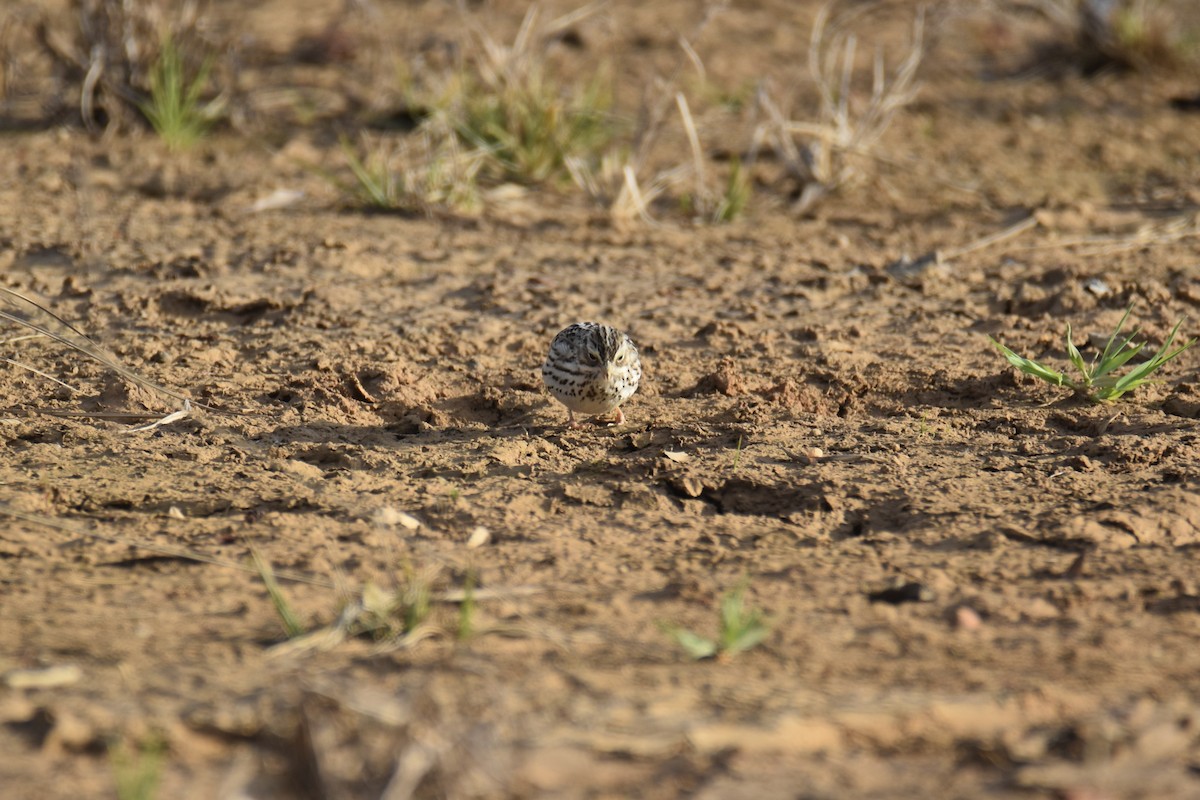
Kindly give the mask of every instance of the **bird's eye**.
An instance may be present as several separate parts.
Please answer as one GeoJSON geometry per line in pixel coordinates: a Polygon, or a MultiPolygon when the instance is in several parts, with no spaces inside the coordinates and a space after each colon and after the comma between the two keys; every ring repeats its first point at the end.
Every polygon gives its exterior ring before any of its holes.
{"type": "Polygon", "coordinates": [[[614,364],[620,365],[625,363],[626,357],[624,353],[617,355],[614,359],[614,364]]]}
{"type": "Polygon", "coordinates": [[[598,352],[594,350],[587,350],[584,354],[584,362],[590,364],[598,364],[600,361],[600,357],[598,352]]]}

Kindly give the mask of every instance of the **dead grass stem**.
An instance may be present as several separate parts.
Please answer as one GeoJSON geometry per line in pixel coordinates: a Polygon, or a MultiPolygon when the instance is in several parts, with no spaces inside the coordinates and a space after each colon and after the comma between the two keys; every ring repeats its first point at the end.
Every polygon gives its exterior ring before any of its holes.
{"type": "Polygon", "coordinates": [[[0,319],[8,321],[47,337],[99,363],[123,378],[157,394],[175,399],[199,408],[219,413],[238,413],[226,411],[192,400],[189,395],[163,386],[148,379],[123,364],[116,356],[99,345],[77,328],[53,312],[18,291],[0,286],[0,319]]]}
{"type": "Polygon", "coordinates": [[[808,73],[818,89],[819,101],[811,119],[792,119],[783,113],[766,85],[759,87],[757,106],[766,119],[756,128],[752,150],[752,162],[760,149],[769,144],[801,188],[795,209],[803,214],[830,193],[874,176],[879,163],[891,163],[891,159],[880,151],[881,141],[896,114],[914,99],[918,91],[917,74],[924,55],[925,8],[921,7],[914,14],[907,52],[889,73],[882,49],[877,49],[872,60],[870,93],[864,100],[855,89],[858,37],[851,27],[875,4],[868,4],[834,16],[834,4],[823,5],[814,21],[807,58],[808,73]]]}

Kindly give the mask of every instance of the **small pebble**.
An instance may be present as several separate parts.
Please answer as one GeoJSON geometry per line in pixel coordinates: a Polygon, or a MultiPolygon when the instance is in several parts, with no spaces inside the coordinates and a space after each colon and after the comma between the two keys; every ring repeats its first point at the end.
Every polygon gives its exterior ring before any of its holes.
{"type": "Polygon", "coordinates": [[[954,624],[959,630],[970,631],[975,631],[980,629],[983,623],[978,613],[971,608],[966,606],[959,606],[955,611],[954,624]]]}
{"type": "Polygon", "coordinates": [[[472,531],[466,543],[467,549],[474,549],[482,546],[488,543],[491,539],[491,535],[489,529],[483,526],[476,526],[472,531]]]}
{"type": "Polygon", "coordinates": [[[402,527],[408,530],[416,530],[421,527],[421,521],[413,515],[390,506],[386,506],[378,509],[372,514],[371,519],[373,523],[381,527],[402,527]]]}

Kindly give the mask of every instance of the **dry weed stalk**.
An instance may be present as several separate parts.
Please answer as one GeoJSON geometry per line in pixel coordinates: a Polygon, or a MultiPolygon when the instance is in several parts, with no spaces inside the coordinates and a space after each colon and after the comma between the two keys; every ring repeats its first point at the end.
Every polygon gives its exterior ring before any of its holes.
{"type": "Polygon", "coordinates": [[[166,42],[171,42],[194,68],[203,60],[205,54],[218,50],[205,29],[204,0],[186,0],[180,3],[156,0],[71,0],[66,18],[75,22],[71,30],[62,30],[45,17],[38,23],[38,40],[61,70],[67,83],[78,84],[80,116],[89,131],[109,131],[121,127],[140,107],[151,93],[155,70],[166,42]]]}
{"type": "Polygon", "coordinates": [[[595,165],[578,158],[568,159],[566,166],[573,180],[593,201],[606,208],[614,222],[627,222],[636,218],[649,225],[657,224],[650,212],[650,206],[655,200],[691,178],[693,186],[690,198],[697,211],[715,216],[722,203],[721,193],[711,185],[699,134],[685,94],[677,89],[681,73],[690,67],[702,82],[708,78],[703,62],[692,44],[728,5],[723,2],[706,3],[705,12],[689,36],[679,36],[678,43],[685,58],[671,78],[653,80],[645,90],[638,117],[638,121],[629,146],[604,153],[595,165]],[[647,172],[651,152],[657,144],[667,123],[674,115],[672,108],[677,114],[690,147],[691,161],[647,172]]]}
{"type": "Polygon", "coordinates": [[[628,146],[609,150],[602,154],[596,164],[574,155],[565,160],[565,165],[573,181],[594,202],[606,209],[614,222],[623,223],[638,219],[649,226],[657,224],[650,211],[651,203],[685,180],[689,169],[687,165],[679,165],[646,174],[649,157],[668,117],[675,92],[673,81],[655,80],[645,92],[637,127],[628,146]]]}
{"type": "Polygon", "coordinates": [[[914,99],[919,88],[915,79],[924,54],[925,12],[923,6],[915,14],[907,53],[889,76],[882,50],[877,49],[873,61],[871,93],[864,104],[857,103],[853,86],[858,39],[849,25],[864,14],[861,8],[831,19],[832,3],[821,8],[814,22],[807,61],[808,70],[820,94],[814,121],[788,119],[763,86],[758,91],[757,106],[768,119],[755,130],[752,156],[768,141],[789,171],[802,187],[796,210],[804,213],[825,195],[870,176],[878,162],[890,162],[877,148],[896,114],[914,99]]]}
{"type": "Polygon", "coordinates": [[[650,226],[658,224],[651,213],[651,204],[683,180],[688,172],[685,167],[660,170],[648,179],[638,177],[644,161],[638,151],[621,150],[604,154],[595,168],[579,157],[567,158],[565,165],[574,182],[591,200],[607,210],[611,219],[618,223],[630,222],[635,218],[650,226]]]}
{"type": "Polygon", "coordinates": [[[595,15],[605,7],[607,0],[597,0],[543,24],[539,24],[539,6],[535,3],[530,5],[512,45],[506,46],[495,39],[472,17],[464,17],[484,55],[477,65],[481,77],[487,86],[498,89],[510,84],[525,84],[544,69],[545,52],[532,46],[536,42],[551,42],[573,26],[595,15]]]}
{"type": "MultiPolygon", "coordinates": [[[[124,379],[156,394],[183,402],[181,411],[172,412],[144,430],[150,430],[161,425],[186,417],[194,407],[221,413],[238,413],[225,411],[192,400],[189,395],[166,387],[149,380],[123,364],[115,355],[95,342],[77,328],[53,312],[17,291],[0,286],[0,319],[10,322],[34,332],[35,336],[47,337],[99,363],[124,379]]],[[[15,364],[61,384],[61,381],[23,364],[15,364]]]]}

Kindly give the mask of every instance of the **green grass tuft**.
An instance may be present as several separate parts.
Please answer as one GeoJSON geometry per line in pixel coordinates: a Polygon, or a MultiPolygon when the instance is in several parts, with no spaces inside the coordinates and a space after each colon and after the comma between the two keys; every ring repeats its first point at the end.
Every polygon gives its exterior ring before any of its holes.
{"type": "Polygon", "coordinates": [[[386,590],[369,581],[363,588],[360,602],[361,610],[356,619],[352,632],[379,641],[389,641],[399,639],[413,633],[429,619],[432,608],[430,583],[407,568],[405,583],[392,590],[386,590]]]}
{"type": "Polygon", "coordinates": [[[716,639],[711,639],[679,626],[661,625],[663,631],[675,641],[692,659],[699,660],[709,658],[729,659],[762,643],[770,633],[771,627],[759,609],[745,609],[745,593],[749,583],[748,578],[743,578],[734,589],[727,593],[720,602],[718,635],[716,639]]]}
{"type": "Polygon", "coordinates": [[[486,156],[480,151],[465,151],[456,140],[440,134],[436,143],[433,131],[427,131],[415,144],[411,143],[399,152],[393,153],[380,146],[360,156],[360,150],[344,137],[340,141],[342,152],[354,180],[346,181],[322,172],[323,176],[360,206],[377,210],[427,213],[436,208],[444,208],[467,212],[474,210],[481,204],[477,177],[486,156]]]}
{"type": "Polygon", "coordinates": [[[713,216],[715,222],[724,223],[731,222],[741,216],[750,201],[751,195],[751,184],[748,174],[743,168],[739,159],[735,158],[732,162],[729,175],[724,192],[713,216]]]}
{"type": "Polygon", "coordinates": [[[156,736],[140,742],[135,749],[123,741],[109,747],[109,760],[113,771],[117,800],[151,800],[156,796],[165,763],[166,745],[164,741],[156,736]]]}
{"type": "Polygon", "coordinates": [[[1066,347],[1069,359],[1081,377],[1076,379],[1033,360],[1021,356],[991,337],[989,339],[1012,365],[1022,372],[1057,386],[1067,387],[1093,402],[1113,401],[1151,381],[1150,376],[1162,366],[1194,345],[1195,338],[1172,350],[1173,345],[1183,320],[1176,323],[1161,346],[1150,359],[1138,365],[1122,376],[1115,373],[1143,350],[1146,342],[1132,343],[1140,328],[1123,338],[1121,333],[1133,308],[1131,304],[1110,336],[1103,351],[1089,363],[1082,356],[1072,340],[1072,330],[1069,322],[1066,331],[1066,347]]]}
{"type": "Polygon", "coordinates": [[[264,583],[273,605],[283,625],[285,633],[290,640],[301,636],[305,633],[305,629],[277,581],[269,563],[257,550],[252,548],[251,554],[254,565],[264,583]]]}
{"type": "Polygon", "coordinates": [[[170,151],[178,152],[192,148],[207,134],[216,120],[211,106],[202,105],[200,98],[208,82],[212,59],[206,58],[194,76],[189,80],[183,55],[172,39],[168,38],[163,42],[159,56],[150,73],[150,98],[137,105],[170,151]]]}
{"type": "Polygon", "coordinates": [[[594,163],[614,138],[615,130],[611,117],[611,93],[602,74],[583,86],[565,86],[548,79],[539,64],[489,84],[465,75],[459,83],[460,93],[448,109],[452,126],[466,145],[486,152],[497,178],[533,184],[567,176],[566,158],[574,156],[594,163]]]}

